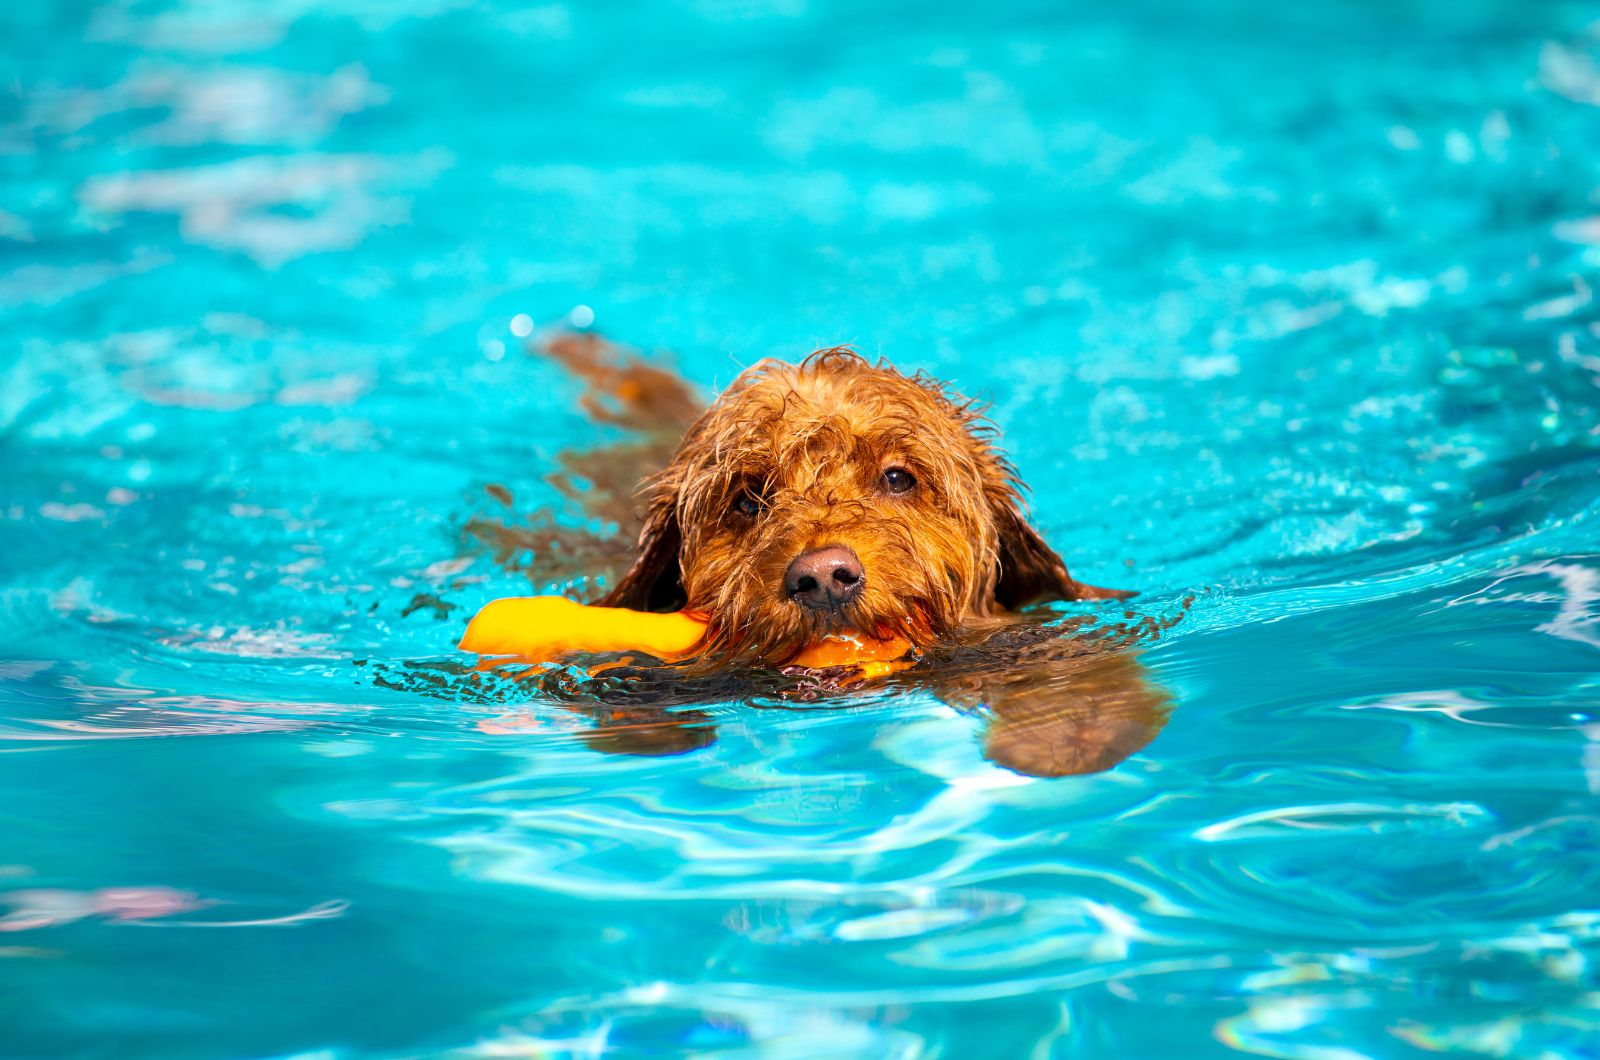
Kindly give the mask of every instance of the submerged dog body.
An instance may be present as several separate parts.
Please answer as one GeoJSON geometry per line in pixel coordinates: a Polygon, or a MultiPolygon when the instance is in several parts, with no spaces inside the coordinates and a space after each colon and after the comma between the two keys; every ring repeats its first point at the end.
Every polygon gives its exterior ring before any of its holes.
{"type": "Polygon", "coordinates": [[[704,658],[712,663],[759,662],[781,665],[817,636],[846,631],[928,647],[972,623],[1041,599],[1095,599],[1130,595],[1078,583],[1023,515],[1017,474],[993,444],[993,430],[972,406],[926,376],[906,376],[842,347],[818,351],[798,365],[767,360],[744,372],[690,428],[665,469],[649,479],[638,558],[603,603],[652,610],[687,608],[710,616],[704,658]]]}

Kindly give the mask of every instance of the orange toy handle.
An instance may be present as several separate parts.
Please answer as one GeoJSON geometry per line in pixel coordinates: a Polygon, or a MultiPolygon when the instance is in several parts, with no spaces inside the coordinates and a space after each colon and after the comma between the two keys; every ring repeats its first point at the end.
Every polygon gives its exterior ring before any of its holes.
{"type": "Polygon", "coordinates": [[[510,655],[544,662],[570,652],[644,651],[671,662],[690,656],[703,638],[707,624],[682,613],[656,614],[623,609],[583,605],[559,596],[504,598],[489,602],[469,623],[459,648],[484,655],[510,655]]]}
{"type": "MultiPolygon", "coordinates": [[[[512,656],[537,661],[548,661],[573,652],[592,653],[642,651],[670,662],[691,658],[705,638],[707,622],[684,612],[662,614],[580,604],[560,596],[502,598],[488,603],[472,618],[458,647],[482,655],[512,656]]],[[[855,665],[873,677],[902,667],[887,665],[909,653],[913,645],[902,637],[880,640],[858,635],[840,635],[825,638],[804,648],[785,665],[819,668],[855,665]]]]}

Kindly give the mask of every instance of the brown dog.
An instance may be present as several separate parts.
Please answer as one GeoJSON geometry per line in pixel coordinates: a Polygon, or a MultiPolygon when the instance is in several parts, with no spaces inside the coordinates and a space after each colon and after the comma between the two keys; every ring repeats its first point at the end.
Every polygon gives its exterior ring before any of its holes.
{"type": "Polygon", "coordinates": [[[897,635],[926,648],[977,622],[1043,599],[1082,600],[1130,596],[1078,583],[1022,514],[1016,473],[993,445],[993,432],[972,406],[926,376],[906,376],[841,347],[817,351],[798,365],[766,360],[743,372],[690,428],[668,464],[646,486],[646,514],[636,561],[603,603],[646,610],[691,609],[711,616],[704,658],[716,663],[755,662],[781,665],[822,634],[851,630],[884,640],[897,635]]]}
{"type": "MultiPolygon", "coordinates": [[[[994,431],[973,405],[924,375],[907,376],[843,347],[818,351],[798,365],[766,360],[745,371],[696,419],[693,392],[680,380],[588,335],[563,335],[547,343],[544,351],[591,385],[582,405],[593,419],[632,429],[642,440],[604,450],[562,454],[566,471],[552,481],[593,515],[616,522],[624,535],[637,518],[627,493],[647,466],[637,552],[600,603],[646,610],[694,609],[710,616],[706,651],[688,671],[702,673],[752,665],[780,666],[821,634],[844,631],[910,640],[923,659],[907,677],[921,677],[953,705],[990,715],[986,751],[1002,765],[1033,775],[1091,772],[1111,766],[1152,739],[1166,717],[1166,700],[1128,654],[1106,651],[1160,629],[1152,622],[1068,638],[1077,625],[1044,627],[1016,611],[1045,600],[1099,600],[1132,595],[1079,583],[1023,515],[1017,474],[995,446],[994,431]]],[[[643,704],[630,687],[627,708],[597,704],[594,744],[617,752],[662,753],[704,745],[706,732],[671,732],[696,720],[643,704]]],[[[616,555],[614,550],[575,546],[553,521],[532,530],[479,521],[467,528],[501,556],[534,555],[530,571],[537,582],[550,572],[539,557],[616,555]]]]}

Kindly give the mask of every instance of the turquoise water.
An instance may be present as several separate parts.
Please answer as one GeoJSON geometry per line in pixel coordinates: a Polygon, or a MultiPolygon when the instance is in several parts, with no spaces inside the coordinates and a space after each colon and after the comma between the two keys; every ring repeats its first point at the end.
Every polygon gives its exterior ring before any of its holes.
{"type": "Polygon", "coordinates": [[[0,1056],[194,1057],[566,1056],[995,1057],[1593,1057],[1600,1054],[1600,305],[1600,8],[1578,3],[1100,3],[964,6],[709,0],[679,8],[114,0],[5,6],[0,27],[0,1056]],[[571,526],[579,518],[546,480],[560,451],[616,441],[577,412],[575,385],[521,343],[566,321],[662,355],[708,391],[757,358],[849,341],[992,401],[1047,536],[1084,580],[1139,589],[1141,615],[1191,610],[1140,658],[1177,705],[1159,738],[1108,773],[1030,780],[983,760],[980,717],[953,711],[916,684],[796,709],[707,701],[716,739],[675,758],[597,754],[574,713],[535,699],[512,734],[484,731],[506,704],[387,687],[375,674],[444,659],[474,607],[530,587],[462,533],[471,519],[503,515],[490,483],[571,526]]]}

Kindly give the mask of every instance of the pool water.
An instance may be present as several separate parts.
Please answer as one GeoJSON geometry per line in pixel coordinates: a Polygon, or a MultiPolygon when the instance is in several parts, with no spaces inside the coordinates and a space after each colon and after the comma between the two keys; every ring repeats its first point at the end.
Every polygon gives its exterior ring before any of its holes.
{"type": "Polygon", "coordinates": [[[86,0],[4,6],[0,26],[0,1056],[357,1057],[395,1056],[1162,1057],[1596,1057],[1600,1043],[1600,35],[1593,4],[1474,0],[1285,5],[1264,0],[968,5],[719,0],[627,10],[572,4],[86,0]],[[1140,589],[1139,615],[1184,615],[1139,660],[1176,706],[1156,741],[1107,772],[1045,781],[985,761],[981,714],[953,710],[916,683],[798,710],[708,699],[715,739],[677,757],[597,754],[573,712],[534,697],[511,732],[483,725],[505,706],[378,679],[410,665],[449,662],[466,616],[488,599],[531,589],[463,528],[506,513],[489,485],[570,528],[582,518],[547,480],[561,452],[619,440],[580,413],[577,385],[523,343],[558,328],[590,327],[674,365],[708,393],[753,360],[847,341],[991,401],[1045,534],[1083,580],[1140,589]]]}

